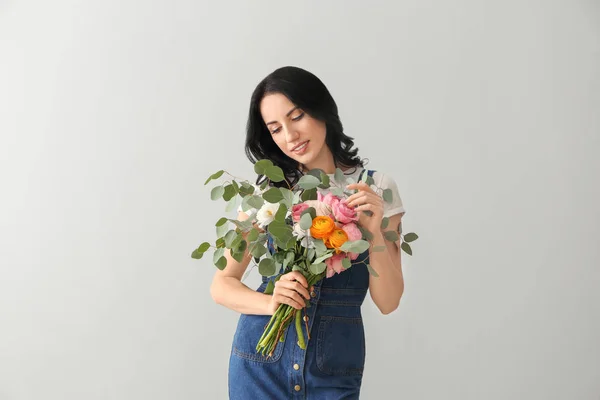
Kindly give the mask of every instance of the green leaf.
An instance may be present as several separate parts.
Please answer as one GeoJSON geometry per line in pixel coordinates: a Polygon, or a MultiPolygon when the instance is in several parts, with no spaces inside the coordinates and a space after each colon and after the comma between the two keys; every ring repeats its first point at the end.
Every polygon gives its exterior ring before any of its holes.
{"type": "Polygon", "coordinates": [[[389,219],[388,217],[384,217],[381,222],[381,226],[380,224],[381,229],[386,229],[388,227],[389,223],[389,219]]]}
{"type": "Polygon", "coordinates": [[[216,200],[222,197],[224,193],[224,189],[222,185],[221,186],[217,186],[212,189],[211,191],[211,195],[210,195],[212,200],[216,200]]]}
{"type": "Polygon", "coordinates": [[[330,189],[330,192],[334,195],[341,198],[346,197],[343,189],[339,187],[334,187],[330,189]]]}
{"type": "Polygon", "coordinates": [[[393,201],[393,197],[392,190],[388,188],[383,190],[383,198],[386,202],[390,203],[393,201]]]}
{"type": "Polygon", "coordinates": [[[411,232],[404,235],[404,241],[408,243],[411,242],[412,242],[418,239],[418,235],[415,233],[411,232]]]}
{"type": "Polygon", "coordinates": [[[192,254],[192,258],[197,259],[201,259],[206,251],[210,248],[210,244],[207,242],[203,242],[198,248],[194,250],[192,254]]]}
{"type": "Polygon", "coordinates": [[[220,257],[214,264],[221,270],[225,269],[225,268],[227,265],[227,259],[223,256],[224,257],[220,257]]]}
{"type": "Polygon", "coordinates": [[[373,234],[368,230],[359,226],[359,230],[360,230],[363,236],[363,239],[368,240],[373,240],[373,234]]]}
{"type": "Polygon", "coordinates": [[[372,268],[370,264],[366,264],[367,267],[369,272],[371,272],[369,273],[375,277],[379,277],[379,276],[376,271],[372,268]]]}
{"type": "Polygon", "coordinates": [[[351,267],[352,265],[352,263],[350,259],[346,257],[342,259],[342,267],[345,269],[347,269],[351,267]]]}
{"type": "Polygon", "coordinates": [[[317,195],[317,189],[315,188],[311,189],[308,189],[303,191],[300,197],[302,201],[313,200],[317,200],[318,196],[317,195]]]}
{"type": "Polygon", "coordinates": [[[221,259],[225,259],[225,264],[226,266],[226,260],[224,256],[224,253],[225,249],[223,248],[219,248],[214,252],[213,257],[213,262],[218,268],[222,270],[225,266],[224,265],[223,267],[221,259]]]}
{"type": "Polygon", "coordinates": [[[309,266],[309,268],[310,272],[316,275],[320,274],[326,270],[326,264],[321,262],[317,263],[314,263],[309,266]]]}
{"type": "Polygon", "coordinates": [[[372,176],[367,176],[366,180],[365,178],[365,183],[370,186],[375,184],[375,182],[372,176]]]}
{"type": "Polygon", "coordinates": [[[286,268],[290,263],[294,261],[295,256],[294,252],[286,252],[285,257],[283,261],[283,267],[286,268]]]}
{"type": "Polygon", "coordinates": [[[410,246],[407,242],[402,242],[401,245],[401,249],[405,251],[407,254],[412,255],[412,250],[410,246]]]}
{"type": "Polygon", "coordinates": [[[266,254],[268,250],[265,247],[265,245],[258,242],[253,242],[255,243],[250,244],[249,250],[250,254],[254,257],[259,258],[266,254]]]}
{"type": "Polygon", "coordinates": [[[228,218],[227,217],[223,217],[221,218],[216,222],[215,226],[220,226],[224,224],[228,221],[228,218]]]}
{"type": "Polygon", "coordinates": [[[269,184],[269,180],[267,179],[265,179],[260,185],[259,187],[261,191],[264,191],[265,189],[269,184]]]}
{"type": "Polygon", "coordinates": [[[393,231],[385,231],[384,234],[384,238],[388,240],[389,241],[397,241],[399,240],[399,236],[397,232],[393,231]]]}
{"type": "Polygon", "coordinates": [[[232,199],[237,193],[237,192],[232,184],[229,184],[224,187],[224,191],[223,198],[225,201],[228,201],[232,199]]]}
{"type": "Polygon", "coordinates": [[[232,229],[233,230],[229,230],[224,237],[225,243],[225,247],[231,249],[232,245],[233,242],[237,235],[236,231],[232,229]]]}
{"type": "Polygon", "coordinates": [[[204,185],[208,184],[211,180],[216,179],[217,179],[223,175],[224,171],[225,170],[220,170],[209,176],[209,178],[205,181],[204,185]]]}
{"type": "Polygon", "coordinates": [[[262,175],[266,175],[266,170],[273,165],[272,161],[268,159],[264,159],[257,161],[254,165],[254,170],[257,174],[262,175]]]}
{"type": "Polygon", "coordinates": [[[281,222],[285,222],[286,215],[288,210],[285,204],[280,203],[278,208],[275,214],[274,219],[277,221],[281,222]]]}
{"type": "Polygon", "coordinates": [[[280,167],[276,166],[271,166],[267,168],[266,167],[265,173],[266,175],[271,181],[276,182],[280,182],[284,180],[285,178],[283,171],[280,167]]]}
{"type": "Polygon", "coordinates": [[[314,242],[314,247],[316,251],[319,256],[328,251],[328,249],[322,240],[323,239],[315,239],[314,242]]]}
{"type": "Polygon", "coordinates": [[[263,206],[264,202],[263,198],[259,195],[252,195],[248,200],[248,202],[247,203],[252,207],[256,209],[260,209],[263,206]]]}
{"type": "Polygon", "coordinates": [[[227,233],[229,229],[229,225],[228,224],[224,224],[224,225],[217,226],[216,229],[217,237],[222,237],[227,233]]]}
{"type": "Polygon", "coordinates": [[[283,202],[289,210],[290,209],[291,209],[294,203],[294,193],[290,190],[286,188],[280,188],[280,192],[281,192],[283,198],[283,202]]]}
{"type": "Polygon", "coordinates": [[[321,184],[320,179],[312,175],[310,175],[306,174],[299,179],[298,184],[299,187],[306,190],[314,189],[318,188],[316,187],[321,184]]]}
{"type": "Polygon", "coordinates": [[[247,182],[243,182],[241,186],[238,190],[239,194],[244,197],[253,194],[255,190],[255,187],[251,185],[251,184],[247,182]]]}
{"type": "Polygon", "coordinates": [[[306,259],[308,260],[312,260],[315,256],[316,254],[316,250],[313,248],[309,248],[307,251],[306,259]]]}
{"type": "Polygon", "coordinates": [[[266,287],[264,292],[262,293],[272,295],[275,287],[274,280],[269,280],[266,287]]]}
{"type": "Polygon", "coordinates": [[[346,178],[343,172],[340,168],[336,168],[335,174],[334,175],[334,179],[337,183],[342,184],[342,185],[346,183],[346,178]]]}
{"type": "Polygon", "coordinates": [[[320,173],[320,179],[322,183],[317,187],[319,187],[323,189],[326,189],[330,188],[330,178],[327,174],[322,171],[320,173]]]}
{"type": "Polygon", "coordinates": [[[312,220],[317,217],[316,213],[316,209],[313,207],[309,207],[302,211],[301,216],[302,216],[305,214],[309,214],[312,220]]]}
{"type": "Polygon", "coordinates": [[[362,253],[365,251],[370,247],[370,243],[368,241],[360,239],[361,240],[352,241],[348,241],[343,244],[340,248],[340,250],[348,252],[358,253],[362,253]]]}
{"type": "Polygon", "coordinates": [[[292,227],[284,222],[280,222],[275,220],[268,225],[268,230],[274,237],[285,236],[292,233],[292,227]]]}
{"type": "Polygon", "coordinates": [[[379,252],[384,251],[388,248],[385,246],[374,246],[372,250],[372,251],[379,252]]]}
{"type": "Polygon", "coordinates": [[[333,253],[327,253],[317,258],[312,262],[316,263],[320,263],[329,258],[333,256],[333,253]]]}
{"type": "Polygon", "coordinates": [[[311,228],[312,226],[312,219],[310,213],[303,213],[301,217],[299,222],[300,224],[300,228],[304,230],[307,230],[311,228]]]}
{"type": "Polygon", "coordinates": [[[259,273],[264,276],[271,276],[275,275],[276,271],[276,266],[275,261],[271,258],[265,258],[260,261],[259,266],[259,273]]]}
{"type": "Polygon", "coordinates": [[[270,203],[274,203],[273,204],[277,203],[284,198],[282,193],[280,189],[276,187],[274,187],[263,193],[262,198],[270,203]]]}
{"type": "Polygon", "coordinates": [[[247,240],[250,242],[251,242],[255,241],[258,237],[259,233],[258,229],[257,229],[253,227],[249,232],[247,236],[247,240]]]}
{"type": "Polygon", "coordinates": [[[217,238],[215,242],[215,246],[218,248],[224,248],[225,246],[225,242],[224,238],[220,237],[218,238],[217,238]]]}

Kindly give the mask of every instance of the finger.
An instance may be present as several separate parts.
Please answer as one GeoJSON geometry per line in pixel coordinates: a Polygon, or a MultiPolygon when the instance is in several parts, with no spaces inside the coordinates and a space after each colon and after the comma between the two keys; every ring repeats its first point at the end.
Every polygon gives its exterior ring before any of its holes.
{"type": "Polygon", "coordinates": [[[297,281],[285,281],[279,285],[283,288],[284,288],[292,290],[304,296],[308,299],[310,299],[310,296],[308,291],[307,288],[297,281]]]}
{"type": "Polygon", "coordinates": [[[282,278],[286,276],[286,280],[290,280],[291,281],[295,280],[300,282],[303,286],[308,287],[308,283],[306,279],[300,272],[296,271],[292,271],[282,276],[282,278]]]}
{"type": "MultiPolygon", "coordinates": [[[[283,294],[279,293],[276,298],[275,300],[281,303],[284,303],[289,305],[297,309],[299,309],[303,308],[303,305],[301,304],[302,300],[296,293],[297,299],[291,296],[286,295],[287,293],[286,291],[286,294],[283,294]]],[[[293,293],[295,292],[291,291],[288,293],[295,294],[293,293]]]]}

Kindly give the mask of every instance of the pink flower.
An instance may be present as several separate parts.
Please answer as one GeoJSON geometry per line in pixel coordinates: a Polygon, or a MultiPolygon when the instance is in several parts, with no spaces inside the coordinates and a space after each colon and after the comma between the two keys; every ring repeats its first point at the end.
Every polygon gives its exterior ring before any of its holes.
{"type": "MultiPolygon", "coordinates": [[[[348,239],[349,241],[353,241],[362,239],[362,233],[359,229],[355,223],[349,223],[341,227],[346,233],[348,235],[348,239]]],[[[355,260],[359,255],[358,253],[348,252],[347,254],[349,259],[351,260],[355,260]]]]}
{"type": "Polygon", "coordinates": [[[298,222],[300,219],[302,212],[310,206],[305,203],[300,203],[292,206],[291,215],[292,213],[292,218],[294,222],[298,222]]]}
{"type": "Polygon", "coordinates": [[[329,192],[324,196],[321,195],[322,199],[320,201],[332,207],[333,208],[336,204],[340,202],[340,198],[334,195],[330,192],[329,192]]]}
{"type": "Polygon", "coordinates": [[[344,269],[342,264],[342,260],[347,256],[343,253],[338,253],[340,254],[335,254],[331,257],[325,260],[327,266],[327,270],[326,277],[328,278],[332,277],[336,273],[341,273],[344,269]]]}
{"type": "Polygon", "coordinates": [[[316,215],[319,216],[332,216],[332,210],[330,206],[321,201],[317,200],[308,200],[303,203],[306,204],[310,207],[314,207],[316,211],[316,215]]]}
{"type": "Polygon", "coordinates": [[[336,220],[342,223],[346,224],[358,220],[358,216],[356,211],[353,208],[349,207],[345,200],[339,201],[332,206],[333,213],[336,220]]]}

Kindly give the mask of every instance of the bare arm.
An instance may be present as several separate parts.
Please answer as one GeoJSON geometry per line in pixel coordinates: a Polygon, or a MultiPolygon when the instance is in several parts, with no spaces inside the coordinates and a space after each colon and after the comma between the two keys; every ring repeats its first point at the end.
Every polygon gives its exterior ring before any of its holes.
{"type": "MultiPolygon", "coordinates": [[[[269,306],[272,296],[253,290],[240,281],[252,258],[247,247],[241,262],[236,261],[231,255],[231,251],[226,249],[224,255],[227,260],[227,266],[222,270],[217,269],[210,287],[210,292],[213,299],[216,303],[241,313],[248,314],[268,315],[272,314],[270,311],[269,306]]],[[[242,221],[250,217],[245,213],[240,211],[238,215],[238,220],[242,221]]],[[[245,240],[248,234],[243,234],[245,240]]]]}

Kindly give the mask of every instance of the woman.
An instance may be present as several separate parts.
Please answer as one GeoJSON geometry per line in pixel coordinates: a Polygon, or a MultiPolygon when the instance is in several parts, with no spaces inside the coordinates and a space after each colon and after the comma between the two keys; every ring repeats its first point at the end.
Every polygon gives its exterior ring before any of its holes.
{"type": "MultiPolygon", "coordinates": [[[[372,246],[352,262],[352,267],[322,280],[310,288],[302,274],[296,271],[285,274],[277,281],[272,295],[263,294],[269,280],[263,276],[263,282],[255,291],[240,282],[252,256],[247,252],[242,262],[235,261],[227,251],[227,266],[223,271],[217,270],[211,288],[211,294],[216,302],[241,313],[233,341],[229,370],[229,395],[231,400],[277,399],[359,399],[366,353],[364,329],[360,308],[368,290],[374,302],[384,315],[397,309],[404,287],[400,254],[400,242],[385,241],[380,225],[383,217],[390,217],[386,230],[399,230],[404,209],[394,179],[379,172],[365,170],[363,161],[357,156],[357,149],[352,150],[353,139],[344,134],[336,104],[324,84],[310,72],[296,67],[284,67],[274,71],[258,84],[251,98],[246,140],[246,154],[253,163],[261,159],[269,159],[283,170],[291,186],[307,171],[318,167],[333,179],[336,167],[358,182],[347,187],[359,191],[348,198],[348,204],[357,210],[359,217],[358,224],[373,234],[372,246]],[[307,299],[311,302],[305,318],[311,335],[305,351],[298,347],[295,329],[289,329],[271,357],[266,357],[256,352],[256,344],[267,322],[282,302],[301,310],[307,299]],[[360,181],[366,173],[372,177],[378,189],[392,189],[393,202],[387,203],[368,185],[360,181]],[[370,252],[374,246],[385,246],[388,251],[370,252]],[[372,277],[365,264],[370,264],[379,277],[372,277]]],[[[240,210],[238,220],[248,219],[248,215],[240,210]]],[[[272,186],[288,186],[285,182],[271,183],[272,186]]]]}

